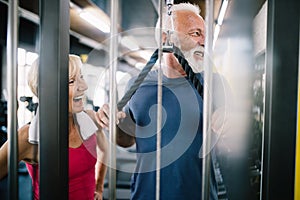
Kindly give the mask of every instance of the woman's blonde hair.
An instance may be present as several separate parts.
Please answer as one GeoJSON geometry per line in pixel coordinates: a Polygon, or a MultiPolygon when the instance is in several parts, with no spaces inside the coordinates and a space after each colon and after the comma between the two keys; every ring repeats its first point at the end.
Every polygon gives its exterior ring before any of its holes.
{"type": "Polygon", "coordinates": [[[31,90],[35,96],[38,96],[38,73],[39,59],[36,59],[31,66],[28,72],[27,81],[28,81],[28,85],[31,90]]]}
{"type": "MultiPolygon", "coordinates": [[[[30,88],[34,95],[38,97],[38,75],[39,59],[36,59],[33,63],[29,70],[27,80],[29,88],[30,88]]],[[[69,57],[69,80],[73,78],[80,72],[82,65],[82,63],[80,57],[76,55],[72,54],[70,54],[69,57]]]]}
{"type": "Polygon", "coordinates": [[[70,54],[69,57],[69,80],[73,78],[75,78],[76,74],[78,74],[80,72],[82,65],[81,58],[79,56],[72,54],[70,54]]]}

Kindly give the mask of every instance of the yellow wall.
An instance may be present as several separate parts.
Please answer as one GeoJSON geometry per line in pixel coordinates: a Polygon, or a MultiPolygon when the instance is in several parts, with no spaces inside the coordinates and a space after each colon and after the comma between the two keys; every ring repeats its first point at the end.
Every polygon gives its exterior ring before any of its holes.
{"type": "Polygon", "coordinates": [[[295,175],[295,194],[294,199],[296,200],[300,200],[300,133],[299,135],[300,129],[300,94],[300,82],[298,82],[298,103],[297,114],[298,112],[297,121],[297,132],[296,149],[296,165],[295,170],[296,168],[295,175]]]}

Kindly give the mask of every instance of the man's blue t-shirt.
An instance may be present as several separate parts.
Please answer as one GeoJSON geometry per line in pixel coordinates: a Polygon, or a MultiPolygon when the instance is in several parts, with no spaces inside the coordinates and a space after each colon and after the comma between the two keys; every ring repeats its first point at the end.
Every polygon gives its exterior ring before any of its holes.
{"type": "MultiPolygon", "coordinates": [[[[163,76],[162,99],[162,107],[161,154],[160,183],[160,199],[181,199],[201,199],[202,179],[202,160],[201,156],[202,144],[202,126],[203,104],[202,98],[187,79],[183,77],[171,79],[163,76]]],[[[155,200],[156,176],[156,153],[157,113],[157,71],[151,71],[147,76],[143,83],[131,98],[125,109],[136,124],[135,138],[136,138],[137,163],[135,171],[132,177],[131,199],[136,200],[155,200]]],[[[210,192],[210,199],[217,199],[217,187],[213,167],[211,167],[210,192]]]]}

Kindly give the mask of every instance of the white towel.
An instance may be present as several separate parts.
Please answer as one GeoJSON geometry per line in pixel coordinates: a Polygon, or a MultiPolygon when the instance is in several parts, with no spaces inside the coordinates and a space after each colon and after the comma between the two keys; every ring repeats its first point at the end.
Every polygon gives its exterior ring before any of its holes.
{"type": "MultiPolygon", "coordinates": [[[[77,119],[78,124],[80,128],[80,134],[83,140],[86,140],[95,133],[98,129],[97,127],[91,118],[90,118],[88,114],[83,111],[79,113],[77,113],[75,114],[77,119]]],[[[29,127],[29,137],[28,139],[29,143],[34,144],[38,144],[39,140],[39,108],[37,108],[37,110],[36,114],[33,118],[29,127]]]]}
{"type": "Polygon", "coordinates": [[[80,133],[84,141],[85,140],[86,140],[95,133],[98,129],[94,122],[89,116],[86,112],[82,111],[83,112],[76,113],[76,116],[78,124],[80,128],[80,133]]]}
{"type": "Polygon", "coordinates": [[[28,139],[29,143],[34,144],[38,144],[39,140],[39,108],[37,108],[36,115],[33,117],[29,126],[29,137],[28,139]]]}

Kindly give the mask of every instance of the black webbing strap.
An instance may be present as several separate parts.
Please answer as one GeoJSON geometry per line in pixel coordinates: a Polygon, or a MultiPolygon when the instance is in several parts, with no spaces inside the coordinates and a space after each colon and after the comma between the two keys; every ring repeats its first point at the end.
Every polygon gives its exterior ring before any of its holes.
{"type": "MultiPolygon", "coordinates": [[[[147,75],[155,64],[158,58],[158,50],[157,48],[146,65],[135,80],[131,87],[130,88],[125,94],[122,98],[117,104],[117,107],[119,111],[124,107],[144,80],[147,75]]],[[[200,81],[195,74],[192,69],[189,65],[181,51],[177,47],[173,46],[173,52],[175,56],[178,60],[179,62],[182,66],[187,75],[187,78],[192,82],[196,89],[203,98],[203,87],[200,81]]],[[[171,51],[166,51],[169,52],[171,51]]]]}

